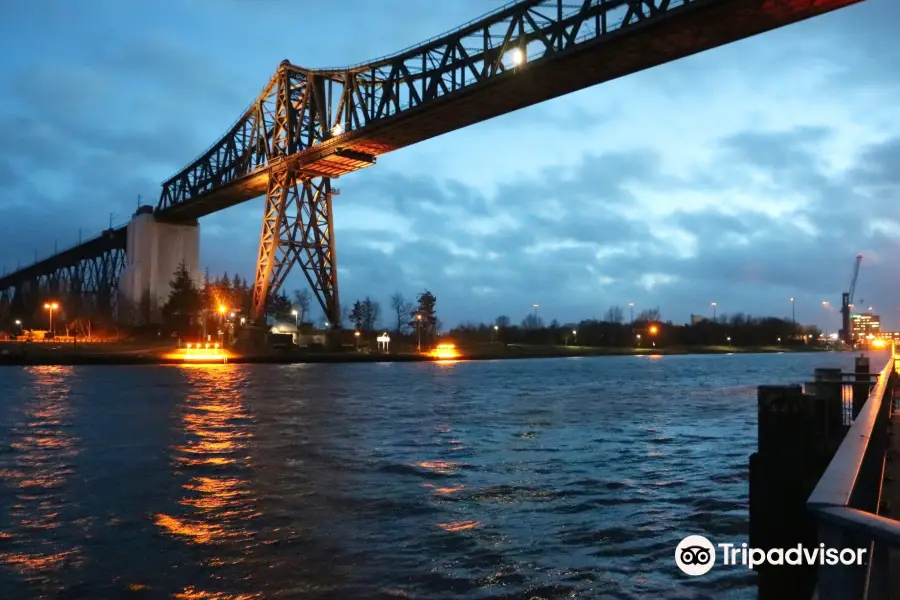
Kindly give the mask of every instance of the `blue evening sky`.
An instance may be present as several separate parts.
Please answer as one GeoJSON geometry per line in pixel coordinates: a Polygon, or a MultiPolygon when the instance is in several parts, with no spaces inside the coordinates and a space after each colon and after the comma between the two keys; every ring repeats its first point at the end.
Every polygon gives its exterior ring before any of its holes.
{"type": "MultiPolygon", "coordinates": [[[[682,322],[717,303],[719,312],[790,316],[790,296],[796,297],[797,319],[837,329],[838,315],[822,311],[823,299],[836,306],[848,284],[855,254],[865,255],[857,295],[894,329],[900,326],[900,283],[894,263],[900,255],[900,74],[900,2],[868,0],[860,5],[526,109],[383,156],[375,167],[340,179],[334,207],[342,300],[347,303],[370,294],[387,309],[389,296],[398,289],[410,298],[427,287],[438,296],[438,314],[446,325],[507,315],[517,322],[538,302],[542,318],[569,321],[601,316],[611,304],[659,307],[664,318],[682,322]]],[[[406,47],[499,6],[500,0],[351,0],[301,3],[295,0],[169,0],[145,3],[100,0],[4,2],[0,10],[0,257],[0,270],[45,254],[109,225],[126,221],[138,201],[156,204],[161,183],[221,136],[257,94],[283,58],[310,68],[353,64],[406,47]]],[[[201,223],[202,264],[252,279],[262,214],[260,199],[205,218],[201,223]]],[[[287,288],[306,285],[297,270],[287,288]]]]}

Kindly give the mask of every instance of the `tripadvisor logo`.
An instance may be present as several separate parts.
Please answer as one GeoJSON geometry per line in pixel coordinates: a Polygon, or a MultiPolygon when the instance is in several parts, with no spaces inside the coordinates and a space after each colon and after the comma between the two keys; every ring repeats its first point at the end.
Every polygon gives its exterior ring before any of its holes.
{"type": "Polygon", "coordinates": [[[677,545],[675,552],[675,561],[680,570],[691,577],[707,574],[716,563],[716,546],[721,551],[720,561],[722,565],[729,566],[741,565],[751,569],[763,564],[796,566],[801,565],[833,566],[838,565],[865,565],[866,548],[830,548],[821,543],[817,547],[807,548],[801,544],[788,548],[774,548],[767,550],[751,548],[745,543],[738,545],[730,543],[720,543],[715,545],[705,537],[698,535],[689,535],[677,545]]]}

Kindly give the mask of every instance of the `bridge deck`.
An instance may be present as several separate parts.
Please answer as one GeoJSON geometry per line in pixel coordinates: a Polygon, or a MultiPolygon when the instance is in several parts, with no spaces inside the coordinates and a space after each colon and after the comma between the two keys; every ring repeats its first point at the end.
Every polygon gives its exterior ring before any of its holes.
{"type": "MultiPolygon", "coordinates": [[[[341,160],[335,154],[349,150],[374,157],[513,111],[721,46],[856,3],[862,0],[694,0],[682,9],[648,21],[610,32],[565,51],[528,64],[516,73],[490,79],[380,120],[358,130],[338,135],[288,158],[314,175],[337,177],[361,169],[371,163],[341,160]]],[[[165,217],[176,220],[198,218],[262,195],[267,187],[269,169],[265,168],[163,211],[165,217]]]]}

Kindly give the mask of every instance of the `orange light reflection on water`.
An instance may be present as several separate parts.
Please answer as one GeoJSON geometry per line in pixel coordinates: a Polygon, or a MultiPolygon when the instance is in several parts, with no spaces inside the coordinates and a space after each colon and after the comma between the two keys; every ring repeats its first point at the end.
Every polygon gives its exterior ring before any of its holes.
{"type": "MultiPolygon", "coordinates": [[[[256,534],[254,522],[260,514],[257,508],[258,498],[248,482],[247,470],[252,464],[251,450],[253,417],[245,408],[242,393],[243,374],[239,366],[226,364],[212,365],[188,364],[180,367],[192,390],[180,408],[181,426],[186,440],[173,448],[174,475],[182,481],[183,496],[172,510],[155,514],[154,522],[162,531],[191,545],[218,547],[204,559],[206,566],[215,568],[246,563],[250,558],[246,550],[256,534]]],[[[182,591],[177,598],[257,598],[259,595],[228,595],[216,594],[191,587],[182,591]]]]}
{"type": "Polygon", "coordinates": [[[454,521],[456,522],[444,523],[438,523],[437,526],[442,529],[448,532],[459,532],[473,529],[482,523],[479,521],[454,521]]]}
{"type": "Polygon", "coordinates": [[[65,487],[74,471],[74,459],[79,454],[78,440],[69,433],[74,414],[70,401],[69,379],[74,373],[73,367],[57,366],[34,366],[24,369],[31,379],[29,387],[33,393],[21,408],[10,412],[8,426],[11,439],[9,446],[13,452],[3,454],[0,460],[0,477],[16,493],[8,508],[9,521],[16,523],[11,530],[0,533],[4,548],[28,547],[29,551],[0,551],[0,563],[17,572],[40,578],[65,568],[78,568],[83,556],[80,547],[62,548],[53,531],[60,526],[60,515],[65,507],[65,487]]]}

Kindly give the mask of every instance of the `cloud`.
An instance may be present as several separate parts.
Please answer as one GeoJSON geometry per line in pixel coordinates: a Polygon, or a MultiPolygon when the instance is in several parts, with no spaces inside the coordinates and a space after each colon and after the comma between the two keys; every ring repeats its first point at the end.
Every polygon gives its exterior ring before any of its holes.
{"type": "MultiPolygon", "coordinates": [[[[821,300],[836,302],[847,285],[854,255],[864,253],[859,295],[888,309],[899,292],[888,271],[900,237],[896,208],[900,179],[900,131],[894,109],[900,85],[893,68],[900,56],[894,29],[900,7],[889,0],[870,0],[858,6],[532,107],[382,157],[377,165],[336,182],[343,192],[334,201],[337,251],[343,303],[368,295],[386,301],[398,288],[410,298],[427,287],[437,294],[445,323],[507,315],[518,321],[537,301],[544,317],[570,320],[601,315],[609,305],[661,306],[664,316],[679,321],[717,301],[722,311],[788,314],[787,297],[797,297],[798,318],[822,321],[821,300]]],[[[10,12],[18,26],[0,45],[7,56],[21,56],[0,67],[0,263],[9,266],[65,244],[108,225],[109,212],[126,219],[138,197],[155,204],[160,181],[174,174],[223,134],[258,92],[282,58],[311,67],[353,63],[390,52],[450,28],[497,5],[475,0],[412,8],[396,0],[386,6],[358,1],[345,15],[332,5],[307,5],[271,0],[249,9],[245,3],[180,0],[150,10],[101,1],[90,18],[69,6],[45,20],[18,8],[10,12]],[[32,53],[13,53],[28,38],[32,53]],[[271,35],[275,18],[287,35],[271,35]]],[[[236,271],[252,279],[262,214],[261,199],[203,219],[202,260],[215,272],[236,271]]],[[[287,287],[306,286],[300,272],[293,272],[287,287]]]]}

